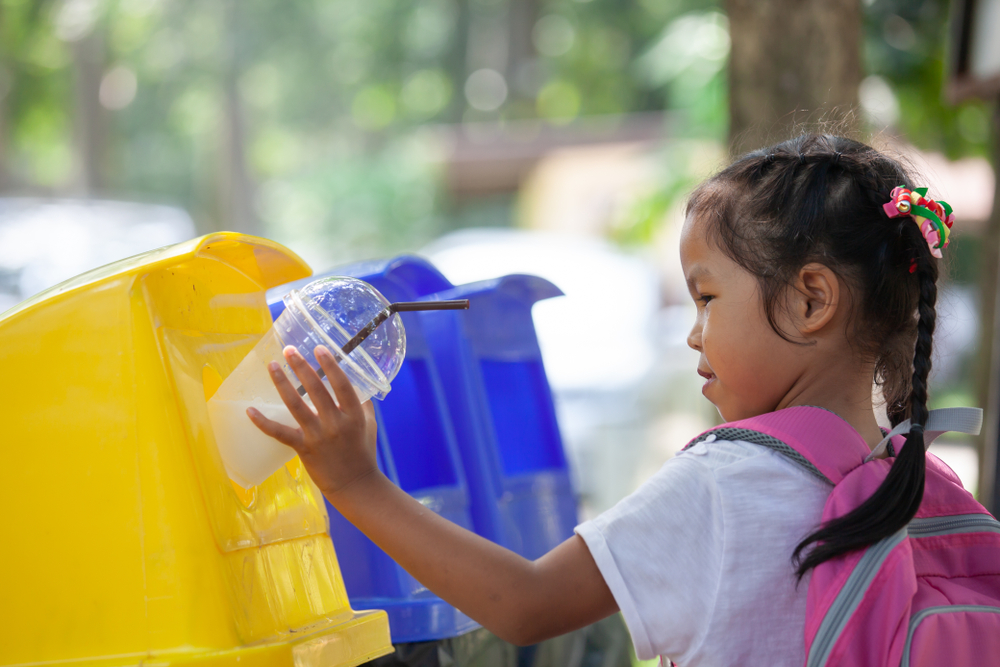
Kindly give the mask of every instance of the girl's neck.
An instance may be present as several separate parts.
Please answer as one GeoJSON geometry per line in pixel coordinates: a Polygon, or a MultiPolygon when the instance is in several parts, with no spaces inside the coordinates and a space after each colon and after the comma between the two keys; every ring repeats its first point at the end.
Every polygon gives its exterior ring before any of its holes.
{"type": "Polygon", "coordinates": [[[775,409],[799,406],[812,406],[824,408],[838,415],[852,426],[866,442],[870,448],[874,448],[884,437],[876,418],[872,398],[871,369],[852,373],[846,371],[844,364],[838,367],[830,368],[819,377],[803,377],[799,379],[775,409]]]}

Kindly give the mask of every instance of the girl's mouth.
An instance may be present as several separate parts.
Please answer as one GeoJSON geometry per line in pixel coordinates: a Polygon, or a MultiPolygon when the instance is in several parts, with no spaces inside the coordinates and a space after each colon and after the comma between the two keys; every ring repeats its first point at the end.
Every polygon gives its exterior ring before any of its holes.
{"type": "Polygon", "coordinates": [[[697,371],[699,375],[706,379],[706,381],[702,389],[703,394],[706,389],[716,378],[716,377],[713,373],[699,369],[697,371]]]}

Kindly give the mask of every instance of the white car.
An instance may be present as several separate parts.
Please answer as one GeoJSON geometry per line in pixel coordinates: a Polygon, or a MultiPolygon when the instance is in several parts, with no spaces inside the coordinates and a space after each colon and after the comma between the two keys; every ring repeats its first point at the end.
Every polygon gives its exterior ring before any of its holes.
{"type": "Polygon", "coordinates": [[[156,248],[188,240],[196,235],[195,225],[188,213],[176,207],[115,201],[23,198],[0,198],[0,313],[41,291],[91,269],[156,248]]]}

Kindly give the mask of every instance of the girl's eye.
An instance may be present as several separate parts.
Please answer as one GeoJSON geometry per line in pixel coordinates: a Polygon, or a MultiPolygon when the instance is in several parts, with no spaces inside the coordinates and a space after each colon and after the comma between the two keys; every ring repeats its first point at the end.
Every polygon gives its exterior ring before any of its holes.
{"type": "Polygon", "coordinates": [[[714,296],[710,295],[700,295],[698,299],[698,301],[702,302],[706,306],[710,301],[714,299],[714,296]]]}

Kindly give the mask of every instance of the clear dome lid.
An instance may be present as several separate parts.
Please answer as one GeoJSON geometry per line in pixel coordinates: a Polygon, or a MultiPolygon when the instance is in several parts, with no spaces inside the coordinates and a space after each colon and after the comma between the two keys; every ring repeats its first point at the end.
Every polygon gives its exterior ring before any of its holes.
{"type": "MultiPolygon", "coordinates": [[[[340,348],[369,324],[381,312],[391,304],[371,285],[355,278],[335,276],[316,280],[294,293],[323,332],[340,348]]],[[[405,330],[400,315],[393,313],[348,354],[348,360],[353,361],[368,372],[375,383],[388,385],[395,377],[405,356],[406,344],[405,330]]]]}

